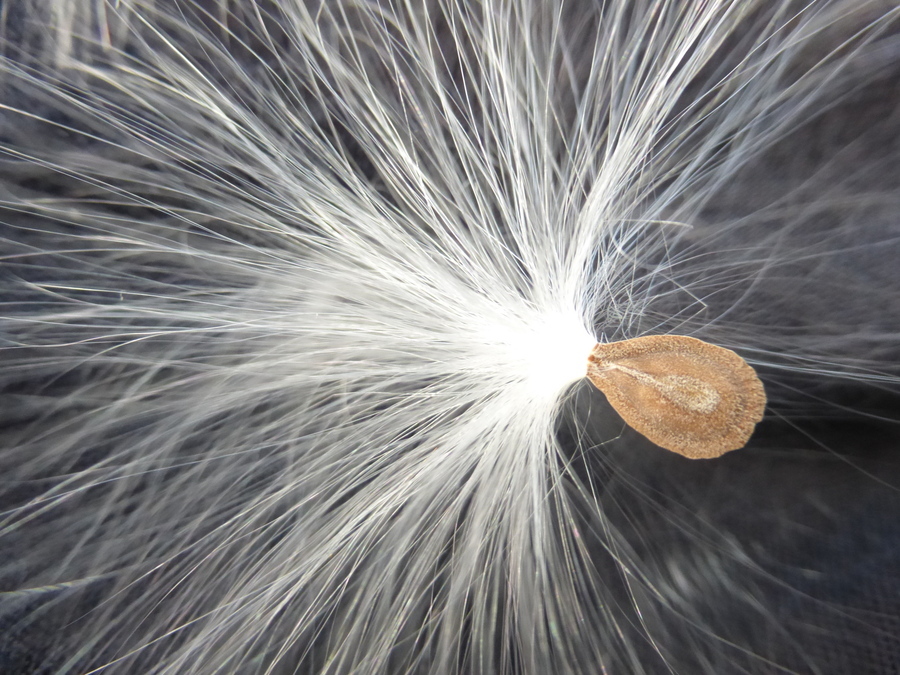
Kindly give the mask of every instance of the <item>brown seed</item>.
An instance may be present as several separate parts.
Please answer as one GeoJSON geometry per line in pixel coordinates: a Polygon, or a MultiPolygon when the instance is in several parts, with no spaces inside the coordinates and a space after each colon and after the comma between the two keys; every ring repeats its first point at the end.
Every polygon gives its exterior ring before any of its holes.
{"type": "Polygon", "coordinates": [[[604,395],[627,424],[659,446],[691,458],[714,458],[745,445],[763,414],[766,403],[765,391],[753,368],[734,352],[687,336],[649,336],[623,341],[596,345],[588,358],[587,377],[604,395]]]}

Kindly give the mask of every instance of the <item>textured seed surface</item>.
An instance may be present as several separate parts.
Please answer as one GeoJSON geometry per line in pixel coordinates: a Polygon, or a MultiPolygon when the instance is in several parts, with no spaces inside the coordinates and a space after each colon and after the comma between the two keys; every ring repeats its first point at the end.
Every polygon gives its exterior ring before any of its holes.
{"type": "Polygon", "coordinates": [[[744,446],[763,416],[766,400],[764,388],[752,367],[733,351],[686,336],[649,336],[623,341],[596,345],[589,356],[587,377],[604,395],[627,424],[659,446],[691,458],[713,458],[744,446]]]}

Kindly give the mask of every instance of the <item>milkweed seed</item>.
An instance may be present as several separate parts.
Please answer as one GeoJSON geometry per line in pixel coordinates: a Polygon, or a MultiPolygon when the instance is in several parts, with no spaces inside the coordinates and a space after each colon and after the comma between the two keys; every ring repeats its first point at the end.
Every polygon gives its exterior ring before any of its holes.
{"type": "Polygon", "coordinates": [[[659,446],[694,459],[716,457],[745,445],[762,417],[766,403],[765,390],[754,369],[735,352],[686,336],[649,336],[596,345],[588,358],[587,377],[604,395],[627,424],[659,446]]]}

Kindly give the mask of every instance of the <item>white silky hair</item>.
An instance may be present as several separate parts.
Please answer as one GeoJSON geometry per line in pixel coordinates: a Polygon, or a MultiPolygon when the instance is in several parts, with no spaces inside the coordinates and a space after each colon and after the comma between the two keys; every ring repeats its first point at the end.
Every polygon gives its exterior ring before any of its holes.
{"type": "MultiPolygon", "coordinates": [[[[0,609],[22,626],[55,626],[36,673],[541,673],[772,672],[774,656],[737,640],[700,609],[703,576],[731,584],[747,615],[783,630],[773,609],[752,602],[758,578],[734,578],[731,561],[753,576],[756,563],[740,543],[696,515],[655,503],[652,481],[616,475],[616,466],[686,467],[628,432],[602,400],[579,385],[594,342],[665,333],[692,335],[736,350],[761,371],[770,397],[769,415],[803,429],[803,420],[835,410],[829,392],[846,385],[874,393],[898,389],[898,286],[889,261],[898,251],[896,148],[864,162],[865,136],[836,143],[804,160],[802,142],[823,133],[814,125],[900,72],[896,5],[886,2],[611,0],[362,1],[36,0],[4,7],[0,148],[0,251],[4,268],[0,331],[5,430],[0,458],[0,609]],[[652,526],[623,531],[640,509],[684,532],[693,560],[651,546],[652,526]]],[[[896,113],[871,127],[899,126],[896,113]]]]}

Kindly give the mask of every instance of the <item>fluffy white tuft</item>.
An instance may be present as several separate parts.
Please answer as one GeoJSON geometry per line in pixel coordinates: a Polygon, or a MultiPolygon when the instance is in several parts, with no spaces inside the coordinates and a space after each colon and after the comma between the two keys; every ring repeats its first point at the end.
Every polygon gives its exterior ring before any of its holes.
{"type": "Polygon", "coordinates": [[[426,1],[34,0],[2,9],[0,172],[4,445],[0,457],[0,616],[10,619],[9,641],[55,636],[26,652],[46,673],[331,673],[335,675],[769,672],[774,662],[802,671],[805,647],[776,651],[808,622],[789,623],[756,596],[776,575],[757,552],[716,527],[701,498],[723,482],[663,458],[628,434],[598,394],[585,398],[577,387],[594,342],[670,332],[694,335],[739,351],[763,371],[776,418],[818,414],[836,382],[875,392],[897,388],[896,280],[885,261],[898,244],[893,155],[865,134],[890,123],[880,118],[857,136],[819,148],[817,122],[896,71],[896,8],[882,2],[435,0],[426,1]],[[682,503],[681,471],[703,486],[682,503]],[[739,607],[735,625],[719,617],[724,606],[739,607]]]}

